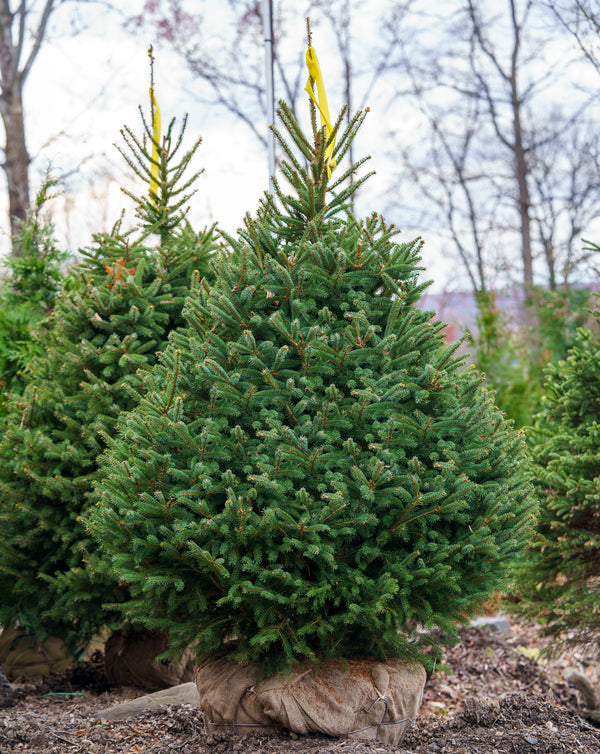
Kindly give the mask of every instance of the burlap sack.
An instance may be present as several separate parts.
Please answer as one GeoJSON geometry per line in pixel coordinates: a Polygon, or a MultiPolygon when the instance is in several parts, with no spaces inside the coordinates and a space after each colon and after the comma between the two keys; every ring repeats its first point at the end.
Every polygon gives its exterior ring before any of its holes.
{"type": "Polygon", "coordinates": [[[163,689],[193,680],[192,654],[187,650],[179,660],[169,658],[155,659],[168,649],[168,641],[165,634],[158,632],[141,631],[124,634],[118,632],[109,637],[105,646],[105,673],[108,680],[115,685],[130,685],[153,691],[163,689]]]}
{"type": "Polygon", "coordinates": [[[398,746],[418,713],[426,678],[425,670],[421,664],[408,664],[393,660],[386,663],[367,660],[349,660],[345,666],[339,661],[325,661],[316,674],[309,668],[304,668],[287,675],[279,675],[259,681],[259,664],[242,665],[223,658],[201,662],[196,669],[196,683],[208,731],[228,728],[239,734],[262,732],[284,727],[298,734],[319,733],[336,737],[351,735],[362,738],[375,739],[398,746]]]}
{"type": "Polygon", "coordinates": [[[20,628],[12,624],[3,628],[0,638],[0,665],[5,674],[10,681],[27,681],[38,680],[47,676],[53,672],[59,672],[73,665],[75,661],[59,638],[53,637],[41,643],[33,637],[29,636],[20,628]]]}

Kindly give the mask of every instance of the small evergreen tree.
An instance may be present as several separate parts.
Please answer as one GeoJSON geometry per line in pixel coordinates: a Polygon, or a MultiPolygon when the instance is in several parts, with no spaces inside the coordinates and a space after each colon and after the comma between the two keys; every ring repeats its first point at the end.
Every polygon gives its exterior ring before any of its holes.
{"type": "Polygon", "coordinates": [[[49,320],[48,329],[37,341],[46,353],[34,357],[27,368],[24,394],[10,397],[0,447],[0,623],[16,621],[42,640],[46,634],[61,636],[75,650],[83,648],[98,628],[111,623],[111,615],[103,610],[103,603],[123,598],[125,592],[101,566],[95,544],[79,519],[88,504],[88,493],[99,472],[96,460],[113,430],[119,412],[134,405],[133,389],[139,387],[142,375],[155,361],[156,351],[165,348],[169,333],[183,323],[181,309],[194,275],[204,274],[215,243],[214,228],[196,234],[187,223],[181,199],[191,182],[182,179],[200,142],[181,156],[175,156],[182,143],[183,127],[176,137],[172,120],[161,142],[153,142],[151,129],[144,123],[146,136],[140,141],[126,128],[126,143],[142,177],[147,178],[154,163],[159,167],[155,191],[136,200],[141,223],[135,231],[123,232],[121,220],[110,233],[95,235],[93,248],[82,252],[84,260],[70,272],[49,320]],[[151,242],[158,235],[158,247],[151,242]]]}
{"type": "Polygon", "coordinates": [[[526,300],[527,319],[534,324],[512,326],[506,315],[497,305],[495,292],[481,291],[477,296],[478,315],[476,336],[469,337],[475,349],[475,364],[485,373],[488,387],[494,391],[495,402],[518,427],[530,427],[539,410],[544,381],[544,369],[550,363],[556,364],[560,360],[565,358],[569,349],[574,343],[578,328],[589,325],[593,318],[590,308],[592,294],[589,289],[578,289],[567,287],[556,290],[531,289],[526,300]]]}
{"type": "Polygon", "coordinates": [[[523,331],[517,333],[511,326],[506,315],[497,305],[495,291],[480,291],[476,295],[478,313],[477,320],[477,333],[475,337],[469,332],[469,340],[475,349],[475,364],[485,374],[487,387],[494,392],[495,402],[518,427],[522,427],[530,423],[536,399],[536,385],[531,372],[535,372],[538,365],[534,363],[523,331]]]}
{"type": "MultiPolygon", "coordinates": [[[[582,329],[566,360],[548,367],[541,410],[529,437],[534,462],[533,477],[540,504],[536,536],[519,570],[521,600],[515,607],[530,617],[544,623],[544,633],[560,638],[561,633],[575,641],[598,640],[600,632],[600,439],[600,340],[597,330],[582,329]]],[[[600,314],[595,312],[596,321],[600,320],[600,314]]]]}
{"type": "Polygon", "coordinates": [[[44,327],[44,323],[53,306],[62,284],[62,266],[70,256],[58,248],[54,236],[54,227],[49,217],[44,214],[45,205],[52,197],[51,193],[57,182],[50,178],[44,182],[36,196],[35,203],[28,213],[25,221],[17,221],[20,229],[16,242],[20,249],[19,256],[10,255],[4,263],[11,273],[3,283],[0,293],[0,413],[6,391],[20,391],[23,385],[21,371],[36,353],[41,354],[44,350],[42,339],[33,339],[33,334],[38,327],[44,327]]]}
{"type": "MultiPolygon", "coordinates": [[[[303,134],[284,103],[279,114],[300,155],[278,134],[287,159],[281,170],[293,190],[287,195],[275,179],[275,196],[265,195],[255,219],[248,215],[238,237],[228,239],[233,253],[216,261],[214,282],[192,292],[184,309],[189,328],[177,332],[148,378],[146,395],[132,413],[121,416],[97,482],[98,504],[87,513],[89,528],[112,558],[112,568],[131,590],[132,599],[120,606],[129,618],[152,628],[168,629],[174,648],[194,643],[199,654],[227,647],[235,660],[260,660],[267,672],[305,658],[421,656],[418,625],[438,625],[449,635],[505,578],[506,567],[528,529],[531,503],[523,473],[524,443],[486,395],[479,372],[465,367],[445,343],[442,326],[416,306],[426,284],[418,283],[420,241],[397,243],[397,231],[378,216],[360,222],[347,210],[361,178],[346,185],[364,159],[337,178],[327,179],[333,161],[327,155],[342,118],[330,136],[317,129],[314,107],[312,143],[303,134]]],[[[364,117],[359,113],[348,125],[332,153],[339,165],[364,117]]]]}

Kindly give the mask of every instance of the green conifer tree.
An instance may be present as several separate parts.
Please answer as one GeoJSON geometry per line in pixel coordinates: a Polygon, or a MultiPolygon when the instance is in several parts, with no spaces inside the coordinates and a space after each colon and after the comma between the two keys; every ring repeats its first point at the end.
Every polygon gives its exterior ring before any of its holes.
{"type": "Polygon", "coordinates": [[[69,274],[49,320],[48,331],[39,339],[45,353],[32,359],[26,371],[27,386],[22,396],[14,395],[9,399],[0,445],[0,624],[16,621],[41,640],[48,634],[62,637],[77,652],[100,627],[111,624],[111,615],[103,610],[103,604],[123,598],[125,591],[101,566],[95,543],[81,522],[93,480],[99,475],[96,458],[103,450],[120,412],[135,405],[134,389],[140,386],[142,374],[155,362],[156,352],[166,346],[169,333],[183,323],[181,309],[194,276],[205,275],[215,242],[214,227],[196,234],[187,222],[182,201],[188,200],[191,181],[183,178],[200,141],[182,155],[177,154],[182,144],[184,126],[177,131],[172,120],[160,143],[152,142],[152,132],[144,121],[145,135],[140,141],[128,128],[123,133],[131,164],[146,182],[154,160],[159,168],[155,192],[137,199],[139,227],[125,233],[119,220],[110,233],[95,235],[93,248],[82,252],[84,258],[69,274]]]}
{"type": "Polygon", "coordinates": [[[279,115],[297,150],[278,132],[287,160],[280,170],[292,188],[288,195],[275,179],[274,195],[266,194],[255,218],[247,216],[238,237],[228,239],[233,254],[217,259],[214,281],[191,293],[184,312],[190,327],[178,331],[147,380],[147,393],[133,412],[123,415],[104,458],[96,489],[99,502],[87,512],[89,528],[112,559],[112,568],[131,589],[132,599],[120,607],[131,620],[168,631],[174,648],[194,643],[198,654],[227,648],[237,661],[259,660],[267,672],[306,659],[361,656],[421,658],[420,626],[440,626],[448,636],[494,590],[505,584],[506,567],[529,527],[531,498],[523,473],[524,441],[495,407],[475,369],[466,367],[445,342],[441,324],[416,305],[426,285],[418,282],[420,241],[397,243],[397,231],[377,215],[361,222],[350,212],[350,199],[364,178],[353,178],[364,159],[338,176],[327,177],[335,158],[339,165],[364,117],[356,115],[338,140],[332,158],[326,153],[341,125],[341,116],[331,134],[318,130],[312,107],[313,140],[306,138],[283,102],[279,115]]]}
{"type": "MultiPolygon", "coordinates": [[[[548,367],[541,410],[529,435],[534,463],[533,478],[540,504],[536,535],[532,546],[526,553],[519,571],[521,600],[515,607],[530,617],[542,622],[546,634],[576,642],[591,640],[597,642],[600,634],[600,592],[598,576],[600,572],[600,340],[597,328],[581,330],[566,359],[548,367]]],[[[600,324],[600,314],[596,311],[593,316],[600,324]]]]}
{"type": "Polygon", "coordinates": [[[42,338],[33,339],[32,334],[38,328],[45,328],[45,321],[61,288],[63,274],[62,267],[69,258],[69,254],[59,249],[54,236],[54,227],[51,220],[44,212],[47,202],[53,198],[52,190],[57,186],[57,181],[49,177],[41,187],[24,221],[18,221],[19,231],[16,242],[20,250],[19,256],[10,255],[3,263],[10,273],[0,286],[0,413],[2,410],[6,391],[20,391],[23,385],[22,370],[35,353],[44,353],[44,346],[42,338]]]}

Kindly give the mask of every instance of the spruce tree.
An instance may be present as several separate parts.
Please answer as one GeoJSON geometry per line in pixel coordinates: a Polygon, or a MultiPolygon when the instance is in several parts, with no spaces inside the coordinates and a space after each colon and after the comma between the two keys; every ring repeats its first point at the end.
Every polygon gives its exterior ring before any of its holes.
{"type": "MultiPolygon", "coordinates": [[[[581,329],[566,359],[548,367],[541,410],[529,435],[533,462],[533,479],[540,505],[536,534],[532,546],[526,553],[519,571],[521,600],[515,605],[517,609],[543,624],[543,631],[561,640],[597,642],[600,631],[600,593],[598,581],[600,565],[600,339],[596,329],[581,329]]],[[[595,321],[600,324],[600,313],[594,312],[595,321]]]]}
{"type": "Polygon", "coordinates": [[[102,568],[95,543],[81,522],[92,484],[99,474],[96,458],[102,452],[120,411],[132,408],[143,373],[154,364],[157,352],[165,347],[170,332],[182,324],[182,306],[194,276],[207,274],[209,256],[215,246],[214,227],[196,234],[184,217],[192,178],[184,177],[200,142],[181,154],[185,124],[178,130],[172,120],[159,143],[144,120],[144,135],[140,140],[128,127],[122,131],[129,163],[146,182],[152,174],[157,176],[150,194],[137,197],[138,227],[124,233],[121,219],[110,232],[96,235],[92,247],[81,252],[83,261],[70,271],[39,344],[43,353],[31,359],[25,374],[26,387],[22,395],[9,396],[0,445],[0,624],[16,621],[40,640],[49,634],[64,638],[74,651],[81,650],[100,627],[113,625],[115,615],[103,610],[103,603],[121,600],[127,592],[102,568]]]}
{"type": "Polygon", "coordinates": [[[52,309],[62,285],[62,268],[69,258],[69,254],[59,249],[54,236],[54,225],[45,212],[47,202],[53,198],[52,191],[58,183],[49,177],[41,187],[24,221],[17,220],[19,231],[15,240],[20,252],[18,256],[10,255],[3,263],[10,273],[0,288],[0,412],[2,412],[5,393],[9,391],[17,392],[23,387],[22,371],[34,353],[44,353],[43,339],[31,337],[37,328],[44,330],[46,317],[52,309]]]}
{"type": "Polygon", "coordinates": [[[112,559],[112,567],[133,595],[121,608],[130,620],[169,631],[173,648],[193,644],[199,655],[225,649],[236,661],[261,661],[265,673],[304,660],[338,657],[423,657],[423,642],[434,640],[418,628],[439,626],[445,636],[456,636],[455,621],[465,620],[492,591],[506,584],[506,568],[530,526],[531,497],[523,471],[524,441],[497,409],[474,368],[467,368],[443,336],[442,325],[417,306],[426,284],[418,281],[420,240],[399,244],[396,229],[377,215],[359,221],[349,209],[353,194],[364,179],[354,177],[364,160],[337,175],[330,169],[341,162],[365,115],[352,118],[329,156],[342,117],[331,132],[318,129],[312,107],[313,140],[306,137],[283,102],[279,113],[288,135],[276,133],[287,157],[280,170],[292,189],[287,194],[278,180],[236,237],[228,237],[231,254],[217,258],[214,280],[191,293],[184,310],[189,327],[178,331],[145,382],[146,393],[133,411],[120,417],[116,434],[101,461],[103,472],[96,484],[97,504],[87,514],[89,528],[112,559]]]}

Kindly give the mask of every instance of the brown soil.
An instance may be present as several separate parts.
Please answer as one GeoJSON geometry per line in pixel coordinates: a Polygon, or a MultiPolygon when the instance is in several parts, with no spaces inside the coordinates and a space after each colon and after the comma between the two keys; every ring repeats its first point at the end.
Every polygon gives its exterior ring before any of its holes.
{"type": "Polygon", "coordinates": [[[503,638],[486,629],[465,628],[461,632],[461,643],[446,652],[446,670],[434,673],[427,683],[420,715],[398,750],[377,742],[351,738],[338,740],[317,736],[300,738],[288,733],[273,737],[234,737],[224,733],[206,734],[200,710],[177,706],[121,722],[101,723],[91,717],[95,712],[144,693],[132,688],[108,689],[100,668],[99,659],[34,686],[14,685],[11,693],[0,693],[0,754],[31,752],[38,754],[168,754],[225,754],[233,751],[242,754],[305,754],[359,754],[395,752],[422,754],[530,754],[539,752],[600,753],[600,728],[578,713],[578,692],[564,681],[561,674],[570,667],[580,670],[597,688],[597,659],[590,652],[564,653],[554,658],[538,655],[544,645],[532,626],[513,623],[512,635],[503,638]]]}

